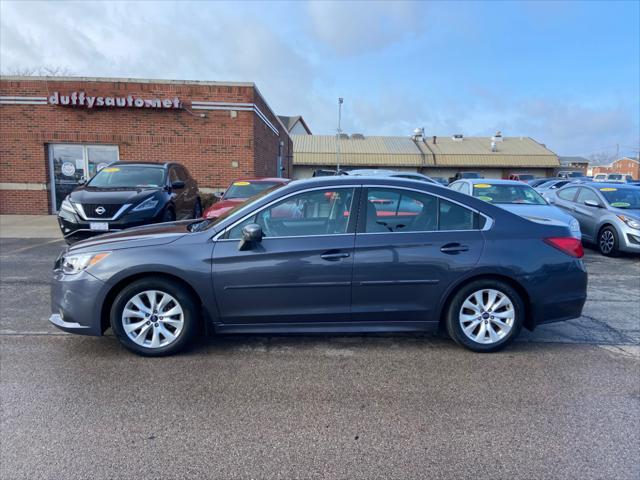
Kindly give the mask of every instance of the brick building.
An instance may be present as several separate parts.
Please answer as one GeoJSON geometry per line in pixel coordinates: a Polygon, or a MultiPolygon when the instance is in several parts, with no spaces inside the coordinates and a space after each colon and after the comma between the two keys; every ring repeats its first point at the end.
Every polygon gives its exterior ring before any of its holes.
{"type": "Polygon", "coordinates": [[[636,159],[628,157],[623,158],[615,161],[609,165],[605,166],[594,166],[591,173],[594,175],[601,173],[618,173],[632,176],[636,180],[640,180],[640,159],[636,159]]]}
{"type": "Polygon", "coordinates": [[[42,214],[56,212],[65,195],[83,179],[90,177],[100,168],[113,161],[176,161],[186,165],[204,192],[222,190],[235,178],[250,176],[290,176],[292,172],[292,143],[286,128],[274,113],[253,83],[178,81],[96,78],[26,77],[0,77],[0,213],[42,214]]]}

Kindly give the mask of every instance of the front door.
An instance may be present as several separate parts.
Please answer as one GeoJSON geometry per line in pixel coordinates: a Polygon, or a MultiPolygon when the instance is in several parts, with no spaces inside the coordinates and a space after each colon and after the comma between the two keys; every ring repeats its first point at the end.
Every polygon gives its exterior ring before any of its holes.
{"type": "Polygon", "coordinates": [[[64,198],[79,185],[93,176],[100,169],[109,164],[118,160],[118,147],[114,146],[57,144],[51,144],[49,148],[49,160],[52,189],[52,204],[54,212],[58,211],[64,198]]]}
{"type": "Polygon", "coordinates": [[[482,251],[484,240],[480,227],[481,216],[460,205],[426,193],[413,190],[375,187],[368,188],[361,201],[361,211],[366,214],[359,221],[356,235],[352,301],[352,321],[411,322],[438,321],[434,313],[448,286],[463,276],[476,265],[482,251]]]}
{"type": "Polygon", "coordinates": [[[350,320],[350,308],[355,222],[353,216],[356,188],[315,189],[294,194],[249,216],[231,228],[216,242],[213,252],[213,282],[221,322],[227,324],[345,322],[350,320]],[[252,223],[261,225],[264,239],[247,250],[238,250],[242,227],[252,223]]]}

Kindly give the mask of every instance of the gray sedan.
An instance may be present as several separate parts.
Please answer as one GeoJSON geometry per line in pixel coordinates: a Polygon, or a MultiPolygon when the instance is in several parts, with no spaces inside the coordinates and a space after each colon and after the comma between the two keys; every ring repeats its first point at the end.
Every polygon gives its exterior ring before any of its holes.
{"type": "Polygon", "coordinates": [[[633,253],[640,253],[640,189],[634,186],[615,183],[594,182],[581,184],[570,184],[556,191],[554,195],[550,200],[556,205],[571,214],[579,221],[584,241],[596,244],[603,255],[614,255],[621,251],[633,253]]]}
{"type": "Polygon", "coordinates": [[[424,182],[381,176],[331,176],[299,181],[257,195],[215,219],[160,224],[102,236],[70,246],[56,262],[52,287],[52,323],[64,331],[100,336],[109,326],[125,347],[139,354],[153,356],[170,354],[182,349],[197,332],[238,333],[283,333],[419,331],[443,327],[457,343],[478,352],[496,351],[511,342],[522,328],[534,329],[538,324],[580,317],[586,297],[587,276],[582,260],[582,245],[565,225],[536,224],[479,199],[424,182]]]}
{"type": "Polygon", "coordinates": [[[475,197],[498,206],[534,222],[546,224],[559,224],[568,226],[573,236],[580,239],[581,235],[580,226],[578,222],[573,216],[550,204],[531,187],[522,181],[491,179],[464,179],[452,183],[449,187],[455,190],[475,197]]]}

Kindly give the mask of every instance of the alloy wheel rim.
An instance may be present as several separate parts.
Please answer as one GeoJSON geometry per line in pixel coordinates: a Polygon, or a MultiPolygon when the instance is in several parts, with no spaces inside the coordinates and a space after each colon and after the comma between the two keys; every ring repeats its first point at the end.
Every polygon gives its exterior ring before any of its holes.
{"type": "Polygon", "coordinates": [[[465,336],[476,343],[488,345],[498,343],[506,337],[512,329],[515,321],[515,311],[514,304],[508,296],[499,290],[491,289],[480,289],[468,296],[462,304],[459,313],[459,324],[465,336]]]}
{"type": "Polygon", "coordinates": [[[614,237],[612,232],[606,229],[602,234],[600,240],[600,247],[603,253],[609,253],[612,251],[614,243],[614,237]]]}
{"type": "Polygon", "coordinates": [[[178,301],[168,293],[157,290],[148,290],[139,293],[130,298],[126,304],[122,314],[122,326],[127,336],[136,344],[145,348],[155,349],[168,346],[177,340],[184,327],[184,312],[178,301]]]}

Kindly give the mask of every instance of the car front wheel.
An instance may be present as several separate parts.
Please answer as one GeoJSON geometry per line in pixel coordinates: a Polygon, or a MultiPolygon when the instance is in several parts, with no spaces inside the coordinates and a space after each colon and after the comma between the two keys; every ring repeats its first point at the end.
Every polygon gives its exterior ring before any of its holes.
{"type": "Polygon", "coordinates": [[[616,232],[614,228],[607,226],[601,230],[598,240],[598,246],[599,250],[603,255],[608,256],[615,256],[618,252],[618,240],[616,232]]]}
{"type": "Polygon", "coordinates": [[[188,290],[179,284],[162,279],[140,279],[128,285],[117,295],[112,305],[110,318],[113,331],[124,347],[133,352],[145,356],[162,356],[174,354],[186,347],[197,329],[198,315],[196,303],[188,290]]]}
{"type": "Polygon", "coordinates": [[[461,288],[454,296],[448,308],[446,322],[447,331],[454,341],[471,350],[478,352],[492,352],[502,349],[512,341],[519,333],[522,327],[524,318],[524,307],[519,294],[509,285],[501,281],[488,279],[475,281],[461,288]]]}

